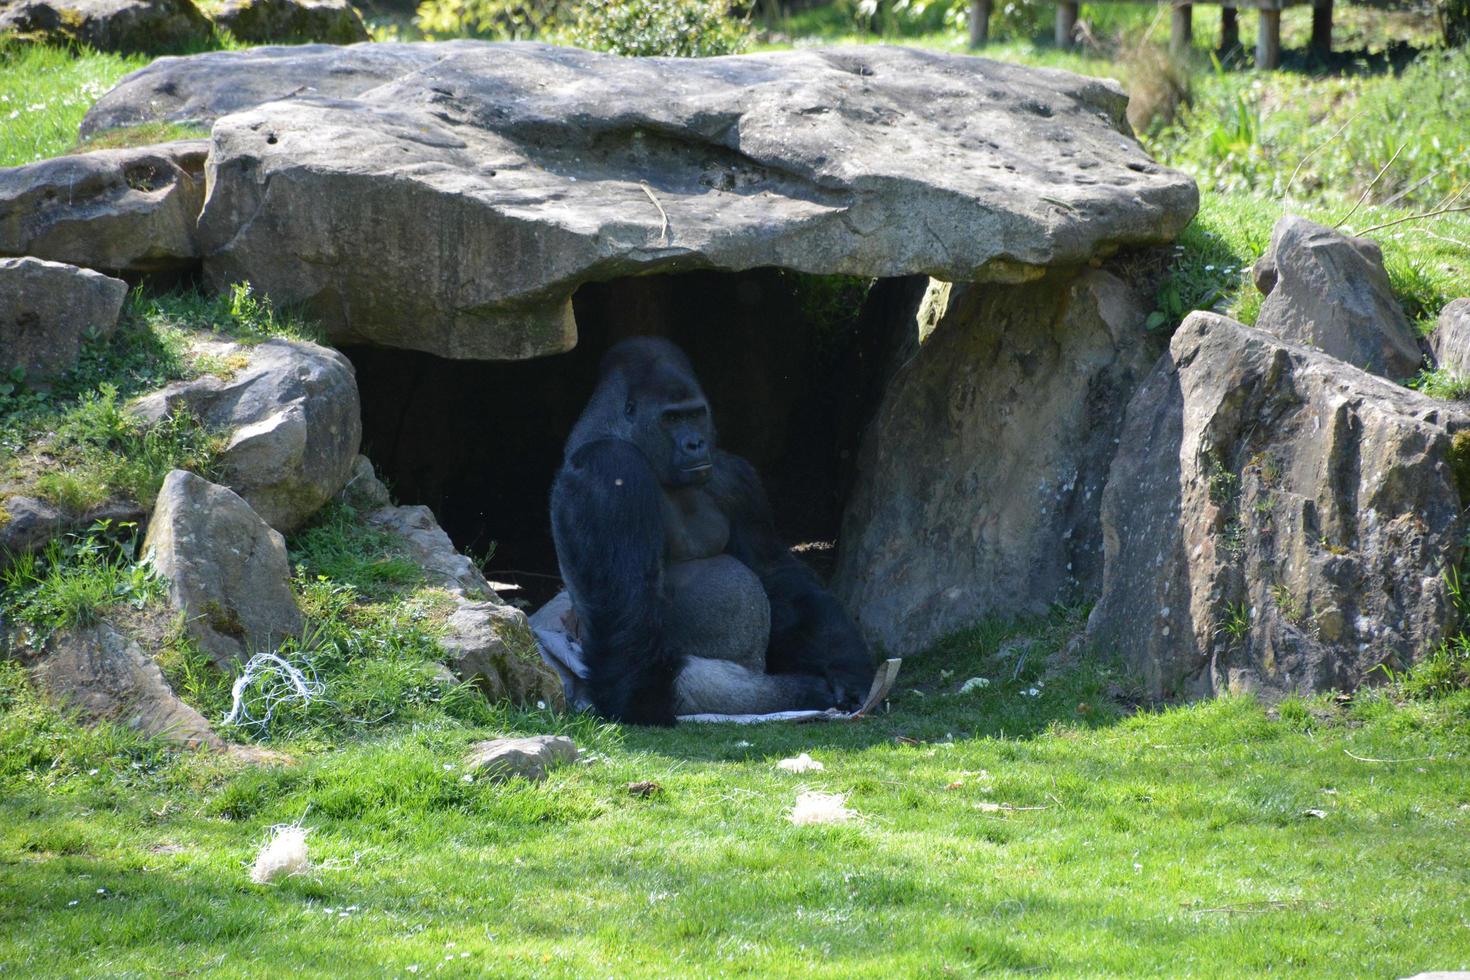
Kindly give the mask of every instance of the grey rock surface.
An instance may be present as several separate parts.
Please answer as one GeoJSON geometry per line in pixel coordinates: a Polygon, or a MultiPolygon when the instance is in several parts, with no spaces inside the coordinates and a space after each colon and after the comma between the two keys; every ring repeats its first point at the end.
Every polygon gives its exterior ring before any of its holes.
{"type": "Polygon", "coordinates": [[[576,762],[579,753],[575,743],[565,736],[540,735],[522,738],[503,738],[475,743],[463,764],[475,774],[500,781],[519,776],[533,782],[543,780],[551,767],[576,762]]]}
{"type": "Polygon", "coordinates": [[[447,665],[460,680],[473,681],[491,702],[508,700],[521,705],[561,708],[565,702],[563,687],[557,675],[541,658],[539,647],[530,630],[525,612],[497,601],[460,601],[448,622],[448,632],[439,642],[447,657],[447,665]]]}
{"type": "Polygon", "coordinates": [[[458,552],[427,506],[384,506],[365,515],[368,524],[396,535],[413,561],[423,570],[427,582],[450,593],[455,603],[438,643],[445,652],[447,666],[460,680],[472,682],[492,701],[506,700],[523,705],[565,706],[565,696],[559,676],[543,660],[525,613],[501,601],[474,563],[458,552]]]}
{"type": "Polygon", "coordinates": [[[220,116],[274,101],[297,98],[348,99],[479,42],[361,44],[343,48],[326,44],[262,47],[161,58],[128,75],[93,105],[80,124],[83,139],[109,129],[155,121],[210,125],[220,116]]]}
{"type": "Polygon", "coordinates": [[[356,9],[344,0],[226,0],[210,12],[216,28],[228,30],[237,40],[253,44],[264,44],[276,42],[318,42],[340,45],[369,41],[368,31],[356,9]]]}
{"type": "Polygon", "coordinates": [[[27,40],[45,42],[57,45],[84,44],[99,51],[126,53],[153,53],[204,41],[213,33],[210,23],[190,0],[8,0],[0,5],[0,34],[14,33],[27,40]]]}
{"type": "Polygon", "coordinates": [[[72,710],[89,722],[110,721],[151,736],[158,736],[187,747],[221,750],[226,748],[201,714],[177,698],[157,666],[133,641],[104,622],[92,626],[75,628],[52,638],[31,666],[32,675],[51,699],[72,710]]]}
{"type": "Polygon", "coordinates": [[[383,506],[364,516],[368,524],[390,532],[402,541],[410,557],[422,570],[429,584],[468,598],[483,599],[494,595],[486,579],[474,562],[457,550],[428,507],[420,505],[383,506]]]}
{"type": "Polygon", "coordinates": [[[1098,507],[1126,405],[1163,345],[1144,328],[1149,308],[1130,286],[1108,272],[1092,269],[1074,280],[1058,277],[1020,286],[955,286],[937,311],[927,302],[921,315],[937,326],[893,380],[864,438],[854,487],[844,517],[834,589],[868,638],[894,654],[915,652],[989,614],[1013,615],[1043,611],[1052,603],[1096,595],[1101,584],[1102,538],[1098,507]]]}
{"type": "Polygon", "coordinates": [[[238,494],[186,471],[176,470],[168,475],[160,492],[144,545],[159,573],[168,580],[170,601],[185,617],[185,628],[215,663],[226,668],[259,652],[272,651],[287,637],[300,635],[303,622],[290,587],[290,569],[283,537],[264,522],[238,494]]]}
{"type": "Polygon", "coordinates": [[[109,338],[115,330],[128,288],[126,282],[71,265],[28,257],[0,259],[0,377],[22,368],[26,380],[43,380],[62,373],[74,365],[84,340],[89,337],[109,338]]]}
{"type": "Polygon", "coordinates": [[[66,517],[59,508],[45,501],[25,495],[13,495],[0,500],[0,568],[6,567],[12,557],[36,550],[62,530],[66,517]]]}
{"type": "Polygon", "coordinates": [[[1253,271],[1258,288],[1266,294],[1255,327],[1296,343],[1316,347],[1343,361],[1398,382],[1416,375],[1425,360],[1415,333],[1393,294],[1378,244],[1368,239],[1350,237],[1297,216],[1282,217],[1273,229],[1270,247],[1253,271]]]}
{"type": "MultiPolygon", "coordinates": [[[[279,302],[304,304],[338,343],[367,342],[468,358],[513,359],[564,351],[576,342],[570,295],[584,282],[693,268],[740,270],[775,265],[813,273],[885,276],[925,273],[949,280],[1025,280],[1047,267],[1081,264],[1120,247],[1170,241],[1196,211],[1197,193],[1190,178],[1151,162],[1126,128],[1123,92],[1110,82],[961,56],[883,47],[795,51],[710,59],[623,58],[539,44],[465,44],[422,63],[423,49],[374,45],[416,69],[349,99],[300,96],[233,112],[216,121],[209,167],[211,189],[199,225],[213,284],[249,279],[279,302]]],[[[285,52],[232,61],[234,95],[260,88],[278,58],[318,80],[338,61],[357,72],[360,47],[314,55],[314,74],[285,52]]],[[[148,84],[184,83],[216,54],[155,64],[148,84]]]]}
{"type": "Polygon", "coordinates": [[[1439,316],[1436,328],[1431,338],[1433,350],[1438,366],[1445,369],[1462,378],[1470,379],[1470,298],[1460,298],[1446,305],[1439,316]]]}
{"type": "Polygon", "coordinates": [[[140,148],[96,151],[53,158],[14,168],[0,168],[0,255],[28,255],[113,272],[145,273],[188,268],[200,260],[195,224],[204,202],[204,164],[209,144],[203,140],[189,140],[140,148]]]}
{"type": "Polygon", "coordinates": [[[1200,311],[1188,317],[1131,403],[1102,500],[1105,562],[1102,594],[1089,619],[1089,639],[1122,654],[1143,675],[1153,696],[1168,697],[1255,690],[1266,696],[1357,687],[1381,664],[1401,671],[1452,632],[1458,619],[1443,573],[1460,562],[1465,531],[1464,504],[1470,494],[1470,410],[1407,390],[1322,353],[1200,311]]]}
{"type": "Polygon", "coordinates": [[[341,353],[309,342],[273,339],[251,346],[206,341],[195,345],[219,357],[244,356],[246,364],[226,379],[211,375],[173,384],[133,402],[130,410],[151,423],[186,409],[210,427],[228,433],[228,441],[220,458],[221,482],[240,495],[272,527],[286,534],[295,530],[343,487],[352,471],[361,440],[360,402],[352,365],[341,353]]]}

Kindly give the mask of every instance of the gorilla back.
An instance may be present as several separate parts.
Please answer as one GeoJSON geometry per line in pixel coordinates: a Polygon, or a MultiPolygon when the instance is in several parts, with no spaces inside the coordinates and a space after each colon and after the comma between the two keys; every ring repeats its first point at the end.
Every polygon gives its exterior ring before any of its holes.
{"type": "Polygon", "coordinates": [[[717,449],[709,407],[686,356],[667,340],[637,337],[617,344],[603,359],[599,383],[570,436],[551,497],[552,530],[562,575],[578,617],[594,706],[605,716],[633,723],[672,724],[677,714],[705,712],[756,713],[807,708],[856,707],[872,682],[874,663],[850,617],[775,535],[769,504],[755,471],[745,460],[717,449]]]}

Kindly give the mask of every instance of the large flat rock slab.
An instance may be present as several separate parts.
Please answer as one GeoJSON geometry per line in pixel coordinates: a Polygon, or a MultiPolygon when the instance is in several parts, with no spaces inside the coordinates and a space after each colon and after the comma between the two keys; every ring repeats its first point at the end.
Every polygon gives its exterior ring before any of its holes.
{"type": "Polygon", "coordinates": [[[211,52],[193,56],[160,58],[127,76],[93,105],[80,124],[80,135],[85,138],[107,130],[154,121],[209,125],[222,115],[282,99],[320,97],[345,98],[355,96],[441,58],[472,42],[363,44],[345,47],[323,44],[263,47],[211,52]]]}
{"type": "Polygon", "coordinates": [[[183,270],[198,265],[199,253],[195,229],[204,200],[204,163],[209,144],[202,140],[187,140],[150,146],[67,155],[13,168],[0,168],[0,256],[29,256],[117,273],[142,273],[183,270]]]}
{"type": "MultiPolygon", "coordinates": [[[[582,283],[648,273],[778,266],[814,273],[889,276],[923,273],[947,280],[1023,281],[1047,267],[1078,265],[1123,246],[1170,242],[1195,212],[1198,193],[1189,177],[1151,162],[1126,127],[1122,90],[1110,82],[956,55],[883,47],[795,51],[710,59],[631,59],[535,44],[466,42],[445,47],[374,45],[380,67],[402,58],[399,76],[346,98],[300,95],[223,115],[215,124],[208,175],[210,190],[199,225],[208,275],[216,284],[248,279],[280,302],[305,304],[338,343],[366,342],[468,358],[515,359],[567,350],[577,339],[569,298],[582,283]]],[[[338,63],[359,78],[360,47],[301,55],[268,48],[231,61],[234,98],[251,91],[280,93],[273,63],[289,65],[298,85],[323,84],[338,63]]],[[[161,62],[147,70],[150,86],[184,92],[227,52],[161,62]]]]}

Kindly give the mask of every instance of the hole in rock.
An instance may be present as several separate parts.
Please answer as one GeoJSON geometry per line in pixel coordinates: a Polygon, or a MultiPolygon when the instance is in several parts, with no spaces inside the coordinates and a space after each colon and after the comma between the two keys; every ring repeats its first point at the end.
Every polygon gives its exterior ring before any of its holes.
{"type": "Polygon", "coordinates": [[[611,345],[628,336],[667,336],[687,353],[710,401],[721,447],[751,459],[762,475],[782,536],[824,577],[831,567],[842,510],[854,473],[859,440],[901,346],[914,330],[914,310],[926,280],[915,278],[870,281],[760,269],[743,273],[698,272],[624,279],[583,286],[573,297],[579,344],[568,353],[520,362],[454,361],[419,352],[360,346],[343,349],[356,367],[363,407],[364,450],[401,503],[428,505],[459,549],[477,558],[494,548],[485,567],[492,581],[518,586],[504,597],[538,605],[560,588],[548,511],[550,485],[560,464],[564,441],[595,386],[599,361],[611,345]]]}

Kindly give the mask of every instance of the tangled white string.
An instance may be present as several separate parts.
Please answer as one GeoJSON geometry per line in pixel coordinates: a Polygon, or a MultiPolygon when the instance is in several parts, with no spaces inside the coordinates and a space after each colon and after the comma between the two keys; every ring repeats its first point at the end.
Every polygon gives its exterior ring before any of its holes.
{"type": "Polygon", "coordinates": [[[304,706],[321,697],[325,691],[325,684],[318,680],[310,663],[305,661],[299,666],[274,653],[258,653],[249,660],[232,686],[232,707],[223,724],[253,729],[257,735],[266,735],[277,709],[285,705],[296,703],[304,706]]]}

